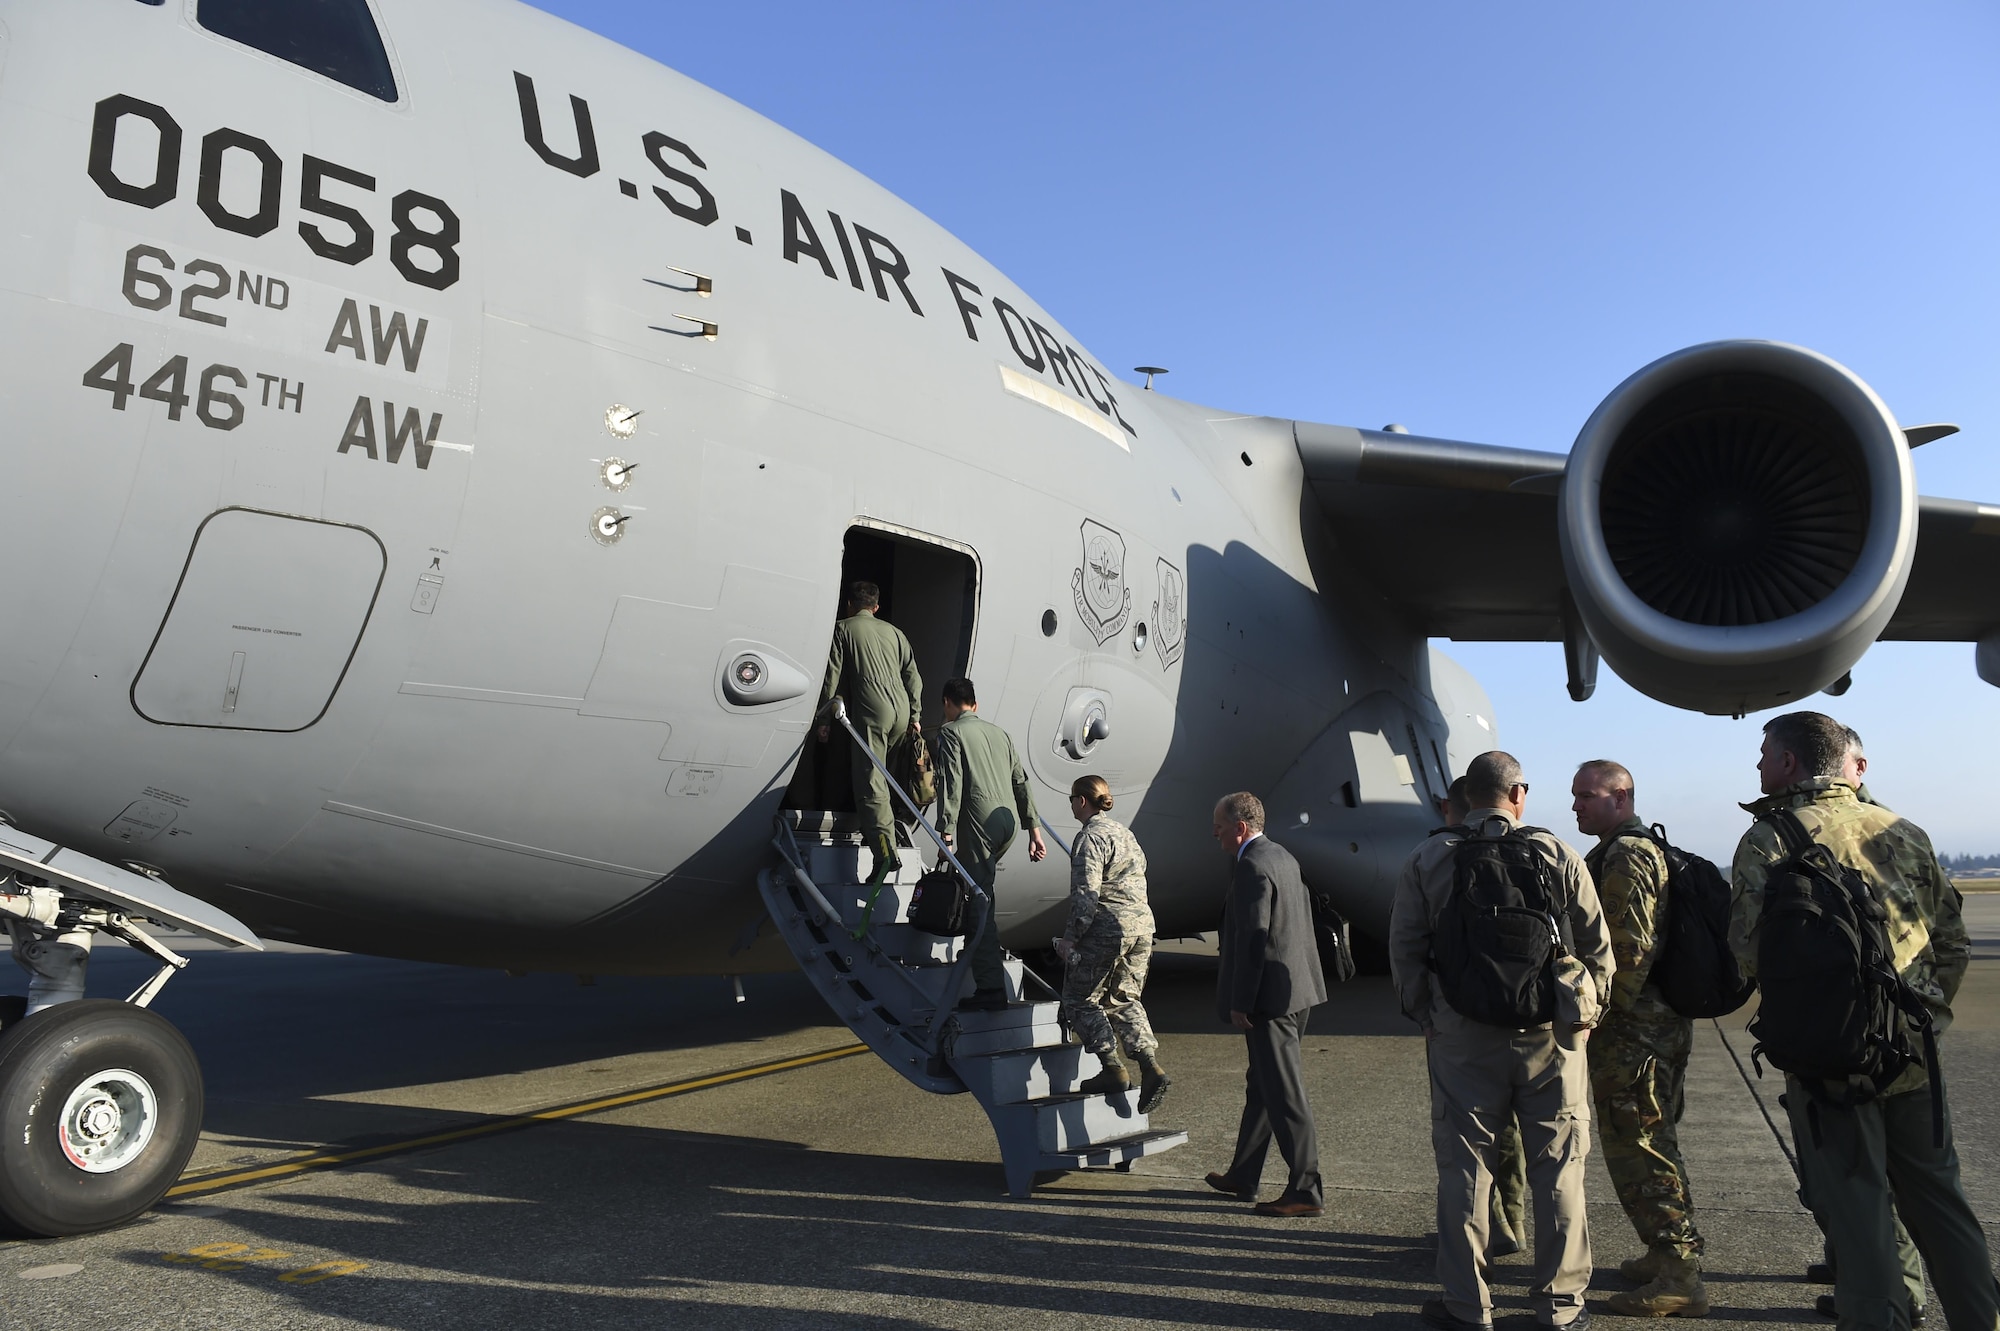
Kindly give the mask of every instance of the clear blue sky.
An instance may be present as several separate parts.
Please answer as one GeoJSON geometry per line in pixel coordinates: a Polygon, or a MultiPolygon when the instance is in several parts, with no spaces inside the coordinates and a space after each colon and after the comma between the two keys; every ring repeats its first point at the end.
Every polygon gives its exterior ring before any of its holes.
{"type": "MultiPolygon", "coordinates": [[[[1922,490],[2000,502],[2000,153],[2000,8],[1972,3],[1295,4],[663,4],[655,0],[541,0],[541,6],[711,85],[850,162],[959,235],[1055,313],[1106,365],[1166,364],[1173,395],[1232,409],[1537,448],[1566,449],[1596,402],[1630,372],[1667,350],[1720,336],[1779,337],[1831,354],[1872,382],[1905,424],[1950,419],[1966,430],[1915,455],[1922,490]]],[[[1726,856],[1753,796],[1757,722],[1694,717],[1644,700],[1607,673],[1591,703],[1569,703],[1557,646],[1445,644],[1493,693],[1502,735],[1536,781],[1529,817],[1572,831],[1562,793],[1577,760],[1612,755],[1636,770],[1644,811],[1694,848],[1726,856]]],[[[1941,851],[2000,852],[2000,692],[1975,679],[1970,645],[1887,645],[1871,650],[1846,697],[1819,702],[1868,738],[1877,795],[1929,828],[1941,851]]]]}

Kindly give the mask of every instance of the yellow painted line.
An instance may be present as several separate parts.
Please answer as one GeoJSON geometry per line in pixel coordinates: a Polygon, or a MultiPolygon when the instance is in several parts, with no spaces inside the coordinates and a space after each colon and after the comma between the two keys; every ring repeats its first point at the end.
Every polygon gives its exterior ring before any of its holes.
{"type": "Polygon", "coordinates": [[[648,1087],[587,1101],[570,1103],[459,1128],[346,1151],[320,1151],[262,1166],[185,1178],[166,1193],[169,1198],[205,1194],[313,1171],[329,1169],[365,1160],[457,1142],[675,1096],[867,1053],[866,1044],[852,1044],[728,1071],[686,1081],[648,1087]]]}

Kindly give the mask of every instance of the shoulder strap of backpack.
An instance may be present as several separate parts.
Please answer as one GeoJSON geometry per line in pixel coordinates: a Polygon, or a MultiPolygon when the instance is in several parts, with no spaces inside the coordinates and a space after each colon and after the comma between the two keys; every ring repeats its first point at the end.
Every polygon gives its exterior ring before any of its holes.
{"type": "Polygon", "coordinates": [[[1782,808],[1768,815],[1767,819],[1778,833],[1782,845],[1788,855],[1798,855],[1816,843],[1792,808],[1782,808]]]}
{"type": "Polygon", "coordinates": [[[1540,839],[1554,836],[1547,829],[1525,824],[1517,824],[1508,835],[1519,838],[1533,847],[1548,914],[1557,931],[1561,943],[1566,953],[1574,956],[1575,948],[1569,916],[1571,902],[1563,889],[1561,868],[1558,854],[1540,839]]]}

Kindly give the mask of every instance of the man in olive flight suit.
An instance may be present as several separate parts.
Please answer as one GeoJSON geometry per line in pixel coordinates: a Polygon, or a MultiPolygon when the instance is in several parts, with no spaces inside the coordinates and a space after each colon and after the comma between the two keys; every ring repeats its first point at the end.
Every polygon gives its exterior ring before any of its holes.
{"type": "MultiPolygon", "coordinates": [[[[881,598],[877,585],[858,580],[849,587],[846,605],[848,615],[835,625],[820,703],[822,710],[836,695],[844,700],[847,716],[876,759],[886,764],[890,745],[917,728],[916,717],[920,709],[921,680],[909,641],[899,629],[875,617],[881,598]]],[[[875,852],[876,862],[870,886],[883,882],[898,862],[892,797],[884,778],[861,748],[850,745],[850,763],[857,820],[864,844],[875,852]]],[[[822,724],[817,735],[824,742],[831,737],[831,724],[822,724]]]]}
{"type": "MultiPolygon", "coordinates": [[[[1851,1106],[1820,1102],[1800,1078],[1787,1074],[1785,1096],[1805,1194],[1837,1257],[1835,1304],[1840,1331],[1901,1331],[1911,1325],[1911,1308],[1896,1244],[1895,1213],[1900,1212],[1922,1255],[1952,1331],[2000,1327],[2000,1296],[1983,1231],[1964,1194],[1946,1105],[1942,1146],[1933,1137],[1933,1100],[1927,1069],[1915,1063],[1872,1100],[1851,1106]]],[[[1861,802],[1843,772],[1852,743],[1845,726],[1820,713],[1795,711],[1766,722],[1758,769],[1762,798],[1744,807],[1759,818],[1741,839],[1734,858],[1730,941],[1745,975],[1754,976],[1766,889],[1774,866],[1790,857],[1772,816],[1789,809],[1811,838],[1862,879],[1885,911],[1894,968],[1927,1004],[1939,1033],[1951,1022],[1951,1004],[1970,966],[1970,943],[1958,896],[1920,828],[1880,806],[1861,802]]]]}
{"type": "Polygon", "coordinates": [[[1617,1194],[1648,1252],[1621,1265],[1621,1272],[1641,1288],[1612,1295],[1605,1308],[1623,1316],[1706,1316],[1709,1304],[1700,1276],[1701,1236],[1694,1226],[1686,1167],[1677,1139],[1693,1025],[1667,1004],[1650,974],[1660,951],[1668,906],[1668,867],[1663,853],[1635,811],[1634,782],[1628,768],[1606,759],[1581,764],[1572,783],[1573,809],[1579,830],[1599,840],[1586,857],[1603,909],[1616,962],[1606,1014],[1587,1046],[1593,1095],[1605,1163],[1617,1194]]]}
{"type": "MultiPolygon", "coordinates": [[[[991,901],[997,902],[994,891],[1000,861],[1024,826],[1028,831],[1030,861],[1039,862],[1047,855],[1029,781],[1007,732],[977,716],[977,697],[972,681],[963,678],[947,681],[942,692],[945,723],[937,736],[938,827],[954,856],[991,901]]],[[[975,992],[965,1006],[985,1011],[1006,1006],[1003,960],[994,909],[972,945],[972,970],[975,992]]]]}

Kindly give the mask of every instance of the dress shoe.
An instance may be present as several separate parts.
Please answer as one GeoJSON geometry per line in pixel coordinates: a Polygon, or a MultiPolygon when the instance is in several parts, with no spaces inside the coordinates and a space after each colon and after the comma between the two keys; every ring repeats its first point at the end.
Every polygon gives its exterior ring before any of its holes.
{"type": "Polygon", "coordinates": [[[1558,1325],[1538,1322],[1538,1325],[1548,1329],[1548,1331],[1587,1331],[1592,1322],[1592,1315],[1586,1308],[1569,1322],[1558,1325]]]}
{"type": "Polygon", "coordinates": [[[1435,1299],[1424,1302],[1420,1315],[1423,1322],[1437,1331],[1491,1331],[1492,1323],[1461,1320],[1449,1312],[1442,1300],[1435,1299]]]}
{"type": "Polygon", "coordinates": [[[1002,1011],[1008,1007],[1009,1003],[1004,990],[998,989],[976,990],[972,996],[961,1000],[958,1006],[961,1010],[978,1011],[1002,1011]]]}
{"type": "Polygon", "coordinates": [[[1257,1214],[1277,1217],[1294,1218],[1317,1216],[1323,1213],[1323,1206],[1297,1196],[1287,1194],[1271,1201],[1257,1203],[1253,1209],[1257,1214]]]}
{"type": "Polygon", "coordinates": [[[1244,1188],[1230,1181],[1225,1174],[1218,1172],[1210,1172],[1205,1175],[1205,1183],[1214,1190],[1236,1197],[1240,1200],[1249,1201],[1254,1197],[1255,1188],[1244,1188]]]}
{"type": "Polygon", "coordinates": [[[1806,1270],[1805,1279],[1807,1283],[1826,1285],[1831,1285],[1835,1283],[1835,1271],[1831,1264],[1824,1262],[1810,1263],[1806,1270]]]}

